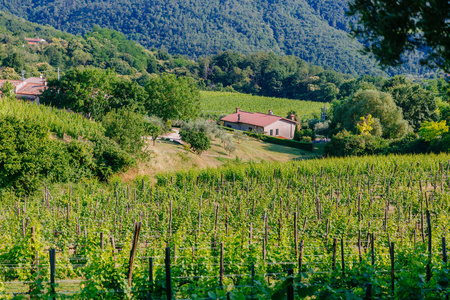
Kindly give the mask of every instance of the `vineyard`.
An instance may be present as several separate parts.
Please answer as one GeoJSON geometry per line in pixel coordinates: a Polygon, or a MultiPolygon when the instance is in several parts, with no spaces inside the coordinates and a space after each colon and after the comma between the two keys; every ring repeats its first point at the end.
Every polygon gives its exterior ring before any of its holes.
{"type": "Polygon", "coordinates": [[[324,103],[317,102],[277,98],[259,96],[255,96],[247,94],[226,92],[221,92],[201,91],[201,112],[204,117],[213,118],[218,118],[222,115],[234,113],[237,106],[244,111],[266,113],[270,110],[272,110],[274,114],[285,117],[292,110],[296,112],[300,120],[305,119],[309,119],[316,115],[320,115],[320,110],[324,107],[324,103]]]}
{"type": "Polygon", "coordinates": [[[426,155],[323,159],[276,164],[242,164],[219,168],[157,175],[156,186],[140,178],[130,185],[118,183],[103,185],[93,182],[51,187],[43,185],[38,195],[27,197],[3,195],[0,217],[0,294],[7,299],[228,299],[384,299],[441,299],[446,297],[449,287],[446,241],[449,229],[450,189],[450,155],[426,155]]]}
{"type": "Polygon", "coordinates": [[[35,123],[45,126],[59,137],[63,138],[64,134],[76,139],[81,136],[88,138],[95,136],[104,134],[104,129],[101,124],[87,119],[82,115],[73,113],[65,110],[54,109],[54,108],[42,105],[37,105],[31,102],[21,101],[8,101],[2,100],[0,108],[0,118],[4,119],[8,117],[13,117],[24,121],[28,123],[35,123]]]}

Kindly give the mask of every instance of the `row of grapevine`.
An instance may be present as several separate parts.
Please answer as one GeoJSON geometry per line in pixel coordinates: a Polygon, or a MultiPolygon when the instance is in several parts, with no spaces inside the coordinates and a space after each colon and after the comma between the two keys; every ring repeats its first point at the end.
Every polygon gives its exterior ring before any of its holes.
{"type": "Polygon", "coordinates": [[[442,298],[447,294],[449,285],[445,240],[448,234],[450,200],[449,155],[425,155],[323,159],[276,164],[243,164],[216,169],[160,174],[156,186],[142,179],[130,185],[118,184],[79,183],[61,187],[43,187],[40,194],[25,198],[6,197],[1,203],[0,246],[0,275],[5,297],[17,292],[49,297],[55,296],[47,284],[50,280],[48,249],[56,249],[56,295],[61,298],[112,299],[123,298],[150,299],[167,299],[167,295],[176,299],[266,299],[272,297],[285,297],[290,289],[297,299],[312,296],[322,298],[381,299],[393,296],[399,299],[442,298]],[[170,276],[167,276],[167,256],[170,256],[170,276]],[[19,281],[21,286],[14,289],[19,281]]]}
{"type": "Polygon", "coordinates": [[[201,111],[203,116],[212,118],[217,117],[235,112],[236,107],[239,107],[243,111],[266,113],[271,109],[275,115],[286,117],[289,112],[293,110],[297,113],[300,119],[311,119],[315,114],[318,115],[325,104],[318,102],[297,100],[280,98],[265,97],[239,93],[221,92],[201,91],[201,111]]]}
{"type": "Polygon", "coordinates": [[[59,137],[63,138],[64,134],[76,139],[81,136],[88,139],[103,134],[104,130],[101,124],[87,119],[81,115],[62,110],[54,109],[48,106],[38,105],[34,103],[22,101],[10,101],[2,100],[0,108],[0,117],[4,118],[9,116],[13,116],[31,123],[41,124],[46,126],[59,137]]]}

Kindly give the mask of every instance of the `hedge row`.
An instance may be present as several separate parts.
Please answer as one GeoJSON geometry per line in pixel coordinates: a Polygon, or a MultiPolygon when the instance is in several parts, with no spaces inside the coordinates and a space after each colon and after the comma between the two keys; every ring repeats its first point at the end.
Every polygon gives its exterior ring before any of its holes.
{"type": "Polygon", "coordinates": [[[308,151],[312,151],[312,143],[299,142],[299,141],[292,140],[279,138],[262,134],[257,134],[250,132],[243,132],[249,136],[254,137],[262,141],[266,142],[280,145],[299,149],[308,151]]]}

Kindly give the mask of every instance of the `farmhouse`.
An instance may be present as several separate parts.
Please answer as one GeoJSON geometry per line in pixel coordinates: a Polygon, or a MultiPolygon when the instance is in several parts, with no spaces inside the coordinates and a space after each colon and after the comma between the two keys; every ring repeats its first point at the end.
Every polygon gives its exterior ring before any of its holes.
{"type": "Polygon", "coordinates": [[[295,130],[297,123],[294,118],[294,115],[290,115],[290,119],[274,115],[270,110],[268,114],[260,113],[254,113],[242,111],[238,108],[236,108],[236,112],[220,119],[224,122],[224,126],[238,130],[258,132],[263,133],[267,135],[289,139],[293,139],[295,130]]]}
{"type": "Polygon", "coordinates": [[[45,41],[44,39],[34,38],[25,38],[26,42],[27,40],[28,45],[34,45],[42,43],[46,42],[45,41]]]}
{"type": "Polygon", "coordinates": [[[34,102],[39,103],[39,97],[42,93],[47,87],[47,83],[45,79],[41,77],[32,77],[22,80],[8,80],[0,79],[0,90],[7,81],[13,84],[14,88],[14,92],[17,98],[29,100],[34,102]]]}

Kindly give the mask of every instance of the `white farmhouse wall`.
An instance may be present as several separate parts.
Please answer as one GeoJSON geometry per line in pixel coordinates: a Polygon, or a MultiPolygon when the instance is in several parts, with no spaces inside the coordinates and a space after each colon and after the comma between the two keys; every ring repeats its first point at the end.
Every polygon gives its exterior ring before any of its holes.
{"type": "Polygon", "coordinates": [[[270,135],[270,131],[272,128],[273,132],[273,136],[277,136],[289,139],[293,139],[295,130],[295,124],[284,120],[279,120],[265,127],[264,130],[265,134],[270,135]],[[276,129],[280,130],[279,131],[278,135],[276,135],[276,129]]]}
{"type": "Polygon", "coordinates": [[[253,125],[245,124],[242,123],[238,124],[230,122],[225,121],[224,124],[225,127],[228,127],[236,130],[249,131],[255,132],[256,131],[263,131],[263,129],[264,128],[253,125]]]}

